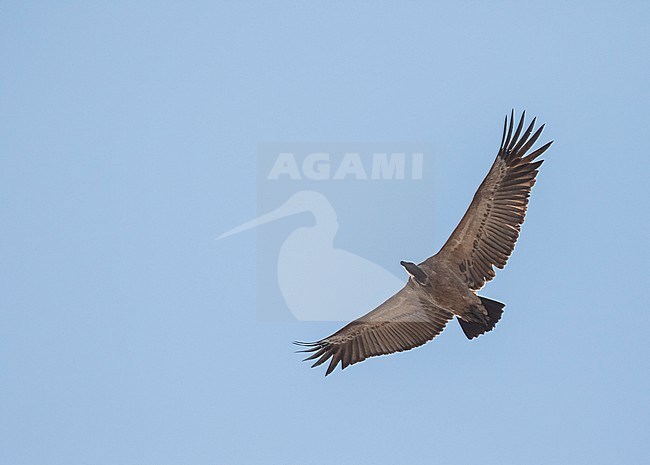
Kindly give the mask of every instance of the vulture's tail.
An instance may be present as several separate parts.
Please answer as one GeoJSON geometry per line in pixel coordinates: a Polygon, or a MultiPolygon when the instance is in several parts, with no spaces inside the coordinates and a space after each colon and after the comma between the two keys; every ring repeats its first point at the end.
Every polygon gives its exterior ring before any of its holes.
{"type": "Polygon", "coordinates": [[[487,311],[488,315],[487,317],[488,321],[487,325],[475,322],[470,322],[457,318],[465,335],[470,340],[480,335],[492,330],[500,319],[502,315],[505,304],[480,296],[479,297],[484,307],[487,311]]]}

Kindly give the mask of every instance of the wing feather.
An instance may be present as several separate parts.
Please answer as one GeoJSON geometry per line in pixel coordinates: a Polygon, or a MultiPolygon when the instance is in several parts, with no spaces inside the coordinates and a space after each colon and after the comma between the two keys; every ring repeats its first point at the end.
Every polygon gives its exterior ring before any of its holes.
{"type": "MultiPolygon", "coordinates": [[[[475,194],[470,206],[457,227],[435,258],[449,263],[458,267],[470,289],[477,290],[481,288],[495,276],[494,267],[503,268],[512,253],[527,211],[530,194],[543,160],[537,160],[551,145],[552,141],[528,154],[528,152],[541,135],[545,125],[541,125],[533,134],[536,118],[523,131],[525,111],[514,129],[514,111],[505,119],[501,146],[492,167],[475,194]]],[[[425,263],[434,258],[430,257],[425,263]]]]}
{"type": "Polygon", "coordinates": [[[329,360],[326,376],[330,374],[340,362],[342,369],[362,361],[370,357],[408,350],[422,345],[436,336],[442,331],[453,314],[421,298],[415,283],[409,281],[400,291],[372,311],[349,324],[330,336],[319,341],[308,343],[296,342],[297,345],[307,347],[300,352],[314,353],[304,360],[316,360],[312,367],[319,366],[329,360]]]}

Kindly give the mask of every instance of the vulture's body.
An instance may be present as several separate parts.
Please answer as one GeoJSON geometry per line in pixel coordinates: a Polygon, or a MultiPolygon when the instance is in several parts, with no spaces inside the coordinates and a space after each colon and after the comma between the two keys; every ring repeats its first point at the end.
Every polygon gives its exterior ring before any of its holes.
{"type": "Polygon", "coordinates": [[[457,318],[466,336],[471,339],[493,329],[503,313],[504,304],[477,295],[476,292],[495,276],[494,267],[503,268],[513,250],[526,214],[529,196],[542,161],[536,159],[549,148],[551,142],[529,153],[542,131],[543,125],[532,135],[536,119],[523,131],[524,113],[514,130],[512,113],[510,119],[506,118],[500,149],[489,172],[477,191],[464,217],[439,252],[418,265],[407,262],[401,262],[409,274],[408,282],[401,290],[375,309],[328,337],[313,343],[296,343],[306,347],[305,352],[314,352],[305,360],[315,360],[314,367],[330,360],[326,375],[332,372],[340,362],[343,369],[369,357],[407,350],[421,345],[437,336],[452,318],[457,318]]]}

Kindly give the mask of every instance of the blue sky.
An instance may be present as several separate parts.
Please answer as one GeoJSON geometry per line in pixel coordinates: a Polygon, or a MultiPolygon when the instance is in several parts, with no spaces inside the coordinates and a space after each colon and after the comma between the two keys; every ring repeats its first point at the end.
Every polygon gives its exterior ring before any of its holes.
{"type": "MultiPolygon", "coordinates": [[[[648,168],[648,5],[642,2],[515,3],[236,2],[2,2],[0,20],[0,462],[10,464],[354,464],[435,463],[448,464],[645,463],[650,461],[648,303],[648,168]],[[528,218],[510,264],[481,293],[507,303],[504,319],[493,332],[470,343],[454,322],[438,339],[414,351],[368,361],[327,377],[299,361],[290,341],[319,339],[339,328],[336,322],[260,321],[256,316],[256,256],[255,232],[215,242],[217,235],[257,215],[256,153],[259,142],[422,141],[435,147],[435,171],[426,198],[396,205],[369,219],[340,218],[338,244],[400,275],[399,259],[419,260],[437,251],[460,218],[498,149],[503,115],[514,107],[548,124],[542,140],[554,139],[533,194],[528,218]]],[[[286,233],[310,219],[298,216],[270,226],[286,233]]]]}

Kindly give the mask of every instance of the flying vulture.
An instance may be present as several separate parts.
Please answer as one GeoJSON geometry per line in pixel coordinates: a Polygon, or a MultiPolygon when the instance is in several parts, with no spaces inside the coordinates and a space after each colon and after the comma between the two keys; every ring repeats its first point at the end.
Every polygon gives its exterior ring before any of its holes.
{"type": "Polygon", "coordinates": [[[533,151],[528,153],[540,136],[544,125],[533,133],[536,117],[522,133],[525,111],[513,133],[514,110],[505,120],[501,144],[496,158],[461,221],[438,253],[419,264],[401,261],[410,277],[404,287],[378,307],[329,336],[316,342],[295,342],[306,349],[300,351],[311,353],[305,360],[315,360],[314,367],[330,361],[325,375],[330,374],[340,362],[342,369],[371,357],[408,350],[424,344],[442,332],[449,320],[456,317],[465,335],[471,340],[493,329],[503,313],[504,304],[478,295],[478,291],[495,276],[494,267],[503,269],[512,252],[524,221],[530,194],[543,160],[537,160],[551,145],[552,141],[533,151]]]}

